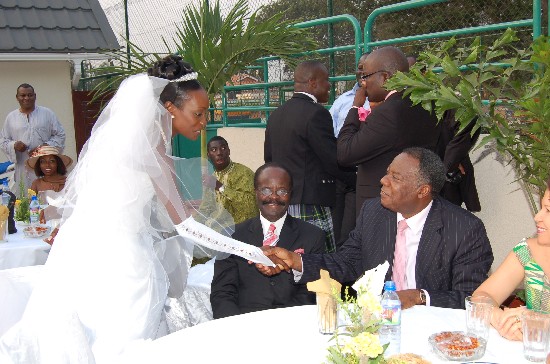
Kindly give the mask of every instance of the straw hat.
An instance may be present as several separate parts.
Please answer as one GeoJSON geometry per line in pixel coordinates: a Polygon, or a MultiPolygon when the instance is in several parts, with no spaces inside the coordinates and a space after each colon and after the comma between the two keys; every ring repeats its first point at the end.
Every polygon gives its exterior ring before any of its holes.
{"type": "Polygon", "coordinates": [[[53,155],[57,155],[63,162],[67,169],[72,163],[72,159],[66,155],[60,154],[59,149],[53,146],[45,145],[37,148],[27,161],[26,163],[29,168],[34,169],[37,161],[42,156],[53,155]]]}

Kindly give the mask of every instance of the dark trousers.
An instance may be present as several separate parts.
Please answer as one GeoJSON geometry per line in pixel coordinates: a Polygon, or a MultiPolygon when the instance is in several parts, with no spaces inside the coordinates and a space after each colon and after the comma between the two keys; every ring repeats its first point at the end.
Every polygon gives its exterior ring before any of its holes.
{"type": "Polygon", "coordinates": [[[335,240],[337,250],[347,239],[350,232],[354,229],[356,221],[356,195],[355,188],[349,187],[337,180],[336,183],[336,197],[334,206],[332,209],[333,224],[335,240]]]}

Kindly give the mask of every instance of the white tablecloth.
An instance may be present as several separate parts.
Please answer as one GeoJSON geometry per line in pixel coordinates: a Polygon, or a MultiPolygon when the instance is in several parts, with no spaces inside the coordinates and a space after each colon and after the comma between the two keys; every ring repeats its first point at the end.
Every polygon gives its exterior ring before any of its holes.
{"type": "Polygon", "coordinates": [[[43,265],[23,267],[10,269],[0,270],[0,337],[21,318],[33,289],[43,270],[43,265]]]}
{"type": "MultiPolygon", "coordinates": [[[[257,312],[211,321],[179,331],[154,341],[145,342],[133,348],[121,362],[130,363],[207,363],[324,363],[327,353],[326,348],[333,343],[328,341],[332,335],[322,335],[318,333],[316,317],[316,306],[300,306],[287,308],[257,312]]],[[[465,330],[464,310],[457,310],[418,306],[403,312],[402,329],[401,352],[411,352],[419,354],[433,363],[445,363],[431,351],[427,340],[431,334],[444,330],[465,330]]],[[[486,353],[478,362],[501,363],[524,363],[521,342],[511,342],[503,338],[492,328],[486,353]]]]}
{"type": "Polygon", "coordinates": [[[28,238],[24,236],[23,229],[24,227],[17,225],[18,233],[8,235],[8,242],[0,242],[0,270],[27,266],[42,265],[46,262],[51,246],[43,241],[42,238],[28,238]]]}

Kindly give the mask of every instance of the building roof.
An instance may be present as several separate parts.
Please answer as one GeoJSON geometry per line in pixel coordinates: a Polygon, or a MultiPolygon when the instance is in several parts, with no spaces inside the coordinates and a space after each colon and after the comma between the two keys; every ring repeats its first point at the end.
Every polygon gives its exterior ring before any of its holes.
{"type": "Polygon", "coordinates": [[[0,53],[38,53],[42,54],[71,53],[97,53],[104,50],[112,50],[121,48],[116,38],[98,1],[99,0],[0,0],[0,53]]]}

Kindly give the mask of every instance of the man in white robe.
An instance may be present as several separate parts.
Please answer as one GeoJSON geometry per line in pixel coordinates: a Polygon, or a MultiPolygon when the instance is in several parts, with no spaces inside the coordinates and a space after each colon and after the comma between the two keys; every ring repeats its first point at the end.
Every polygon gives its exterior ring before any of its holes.
{"type": "Polygon", "coordinates": [[[19,103],[20,108],[13,111],[8,114],[0,134],[0,148],[6,155],[9,160],[16,163],[15,180],[18,184],[22,177],[26,188],[30,187],[33,180],[37,178],[33,170],[25,167],[25,162],[38,146],[47,145],[58,147],[62,153],[65,145],[65,131],[53,111],[45,107],[40,106],[36,106],[36,94],[32,86],[26,83],[21,85],[17,89],[16,98],[19,103]]]}

